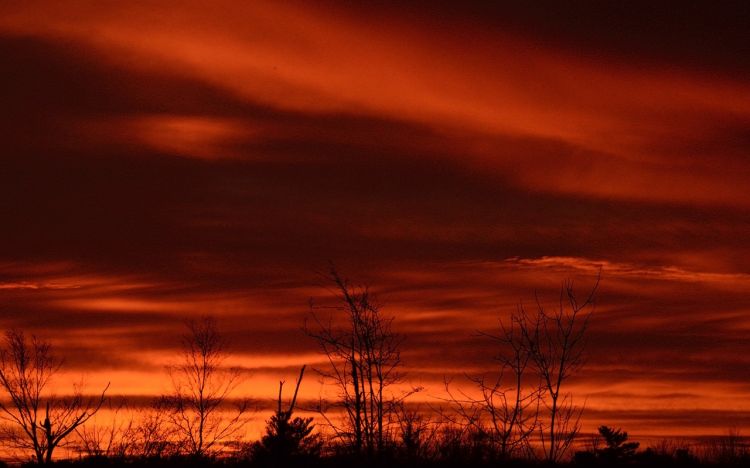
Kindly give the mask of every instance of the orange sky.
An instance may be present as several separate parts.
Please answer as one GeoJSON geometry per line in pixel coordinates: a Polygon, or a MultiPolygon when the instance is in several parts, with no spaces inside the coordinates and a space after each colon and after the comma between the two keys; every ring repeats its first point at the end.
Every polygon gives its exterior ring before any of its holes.
{"type": "MultiPolygon", "coordinates": [[[[745,10],[724,11],[699,2],[676,13],[642,1],[620,6],[585,1],[572,6],[491,6],[470,2],[452,6],[382,1],[358,8],[335,2],[183,2],[64,2],[26,1],[0,5],[0,35],[3,157],[0,161],[0,308],[3,327],[21,326],[53,341],[72,375],[86,374],[91,385],[111,379],[114,393],[141,395],[167,390],[163,365],[175,357],[183,318],[214,313],[233,341],[237,362],[249,369],[247,393],[272,398],[274,381],[293,378],[300,364],[320,362],[314,344],[300,333],[310,297],[326,300],[320,274],[330,260],[355,281],[371,283],[406,338],[404,356],[411,383],[428,387],[423,398],[439,398],[442,378],[465,368],[478,372],[491,366],[493,351],[472,334],[490,329],[536,291],[553,302],[562,279],[573,277],[585,288],[602,266],[603,280],[590,334],[588,366],[573,383],[576,394],[587,401],[586,426],[621,425],[633,433],[721,433],[731,426],[750,428],[750,190],[750,68],[745,10]],[[447,352],[435,357],[436,344],[447,352]]],[[[305,391],[314,397],[321,389],[311,378],[305,391]]]]}

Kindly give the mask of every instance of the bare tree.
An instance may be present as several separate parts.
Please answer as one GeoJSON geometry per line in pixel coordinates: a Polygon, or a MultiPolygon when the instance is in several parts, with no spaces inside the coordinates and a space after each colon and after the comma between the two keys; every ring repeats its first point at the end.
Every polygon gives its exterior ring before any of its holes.
{"type": "Polygon", "coordinates": [[[210,317],[206,317],[201,320],[187,322],[188,333],[183,337],[183,357],[181,363],[168,369],[171,377],[173,392],[164,398],[163,403],[168,410],[168,416],[187,453],[192,456],[201,457],[212,455],[220,451],[221,443],[238,434],[247,423],[246,414],[249,402],[241,400],[231,412],[226,407],[231,393],[241,382],[240,370],[236,368],[227,368],[223,366],[227,357],[226,342],[217,327],[216,320],[210,317]]]}
{"type": "Polygon", "coordinates": [[[728,429],[725,435],[711,438],[703,442],[702,447],[702,457],[705,462],[716,464],[720,466],[739,466],[747,463],[750,459],[750,439],[743,436],[738,428],[733,427],[728,429]]]}
{"type": "Polygon", "coordinates": [[[0,416],[11,424],[4,427],[1,435],[12,448],[31,451],[39,464],[51,463],[54,450],[64,442],[74,431],[85,423],[99,411],[105,401],[105,394],[110,384],[96,397],[85,397],[82,393],[80,385],[75,386],[71,397],[57,398],[47,393],[47,388],[54,374],[60,369],[62,362],[53,355],[50,344],[32,336],[29,341],[20,330],[8,330],[5,335],[4,346],[0,352],[0,386],[10,401],[0,400],[0,416]]]}
{"type": "Polygon", "coordinates": [[[332,268],[330,274],[341,304],[335,309],[343,312],[345,319],[339,318],[335,324],[332,317],[327,321],[322,321],[313,308],[311,314],[316,326],[312,328],[305,324],[305,332],[317,341],[330,366],[328,370],[315,370],[338,387],[340,399],[337,406],[343,407],[345,416],[343,425],[335,422],[328,417],[325,405],[321,402],[320,413],[337,436],[357,452],[373,453],[381,451],[385,445],[388,426],[397,423],[395,415],[398,403],[418,389],[398,395],[390,388],[402,378],[398,370],[401,365],[400,348],[403,339],[391,329],[393,319],[384,317],[374,298],[367,287],[354,288],[332,268]]]}
{"type": "Polygon", "coordinates": [[[136,416],[137,423],[132,430],[133,442],[130,448],[130,456],[145,458],[163,458],[182,452],[182,441],[177,437],[175,428],[171,423],[171,410],[164,398],[159,398],[149,407],[138,412],[136,416]]]}
{"type": "Polygon", "coordinates": [[[83,455],[88,457],[154,459],[164,458],[181,453],[185,446],[171,421],[171,412],[174,408],[167,405],[163,397],[155,399],[148,407],[129,410],[124,399],[116,406],[110,405],[108,409],[111,414],[103,421],[90,421],[86,426],[76,429],[77,437],[76,449],[83,455]]]}
{"type": "Polygon", "coordinates": [[[418,407],[410,409],[404,401],[399,406],[397,414],[398,432],[400,440],[400,447],[407,462],[413,465],[421,461],[434,460],[440,424],[418,407]]]}
{"type": "Polygon", "coordinates": [[[525,348],[528,352],[541,381],[542,399],[546,411],[544,424],[538,425],[538,432],[545,458],[551,462],[557,462],[563,457],[580,430],[580,420],[583,408],[574,405],[572,393],[564,391],[564,386],[569,380],[584,364],[584,339],[600,280],[600,274],[595,283],[583,301],[578,300],[571,280],[567,280],[561,288],[558,306],[551,312],[546,310],[537,296],[535,313],[528,312],[522,304],[514,318],[522,335],[525,348]]]}
{"type": "Polygon", "coordinates": [[[136,425],[132,414],[123,414],[127,409],[124,398],[117,405],[113,405],[111,398],[107,408],[110,414],[106,422],[92,421],[88,425],[79,427],[75,431],[78,439],[77,450],[82,454],[89,457],[123,458],[130,454],[136,439],[136,425]]]}
{"type": "Polygon", "coordinates": [[[447,380],[445,384],[449,402],[459,417],[453,423],[469,426],[470,430],[486,432],[489,445],[502,460],[530,451],[530,438],[537,429],[541,389],[537,381],[528,382],[533,355],[521,328],[522,320],[517,313],[511,317],[511,322],[508,327],[501,322],[499,334],[480,332],[479,336],[489,338],[498,345],[499,351],[495,358],[499,368],[494,375],[467,376],[476,391],[472,393],[461,390],[457,393],[451,390],[447,380]]]}

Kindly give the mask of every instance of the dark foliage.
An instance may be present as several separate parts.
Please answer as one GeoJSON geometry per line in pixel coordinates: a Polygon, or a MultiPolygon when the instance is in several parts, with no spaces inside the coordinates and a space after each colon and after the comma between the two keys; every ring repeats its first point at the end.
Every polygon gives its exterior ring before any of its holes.
{"type": "Polygon", "coordinates": [[[252,444],[250,451],[252,461],[263,466],[288,466],[297,464],[307,466],[319,458],[322,446],[322,440],[318,435],[311,433],[314,429],[313,418],[302,418],[298,417],[290,418],[290,412],[282,411],[273,415],[267,423],[266,432],[261,440],[252,444]]]}
{"type": "Polygon", "coordinates": [[[580,465],[617,465],[634,460],[637,450],[641,444],[637,442],[628,442],[628,433],[619,429],[603,425],[597,428],[601,439],[595,439],[594,448],[589,451],[580,451],[575,454],[574,461],[580,465]],[[600,441],[604,441],[604,447],[598,447],[600,441]]]}
{"type": "Polygon", "coordinates": [[[636,452],[640,445],[638,442],[628,442],[628,436],[627,432],[607,426],[601,426],[597,429],[607,445],[602,449],[598,450],[598,456],[605,460],[613,462],[618,462],[630,460],[635,456],[636,452]]]}
{"type": "Polygon", "coordinates": [[[279,383],[278,403],[277,410],[267,422],[265,434],[261,439],[250,446],[249,457],[252,462],[264,466],[274,467],[297,466],[311,466],[319,459],[323,443],[322,439],[319,434],[312,434],[315,427],[312,417],[304,418],[292,417],[296,406],[297,396],[304,374],[306,366],[302,366],[296,384],[294,393],[287,409],[282,409],[282,399],[284,380],[279,383]]]}

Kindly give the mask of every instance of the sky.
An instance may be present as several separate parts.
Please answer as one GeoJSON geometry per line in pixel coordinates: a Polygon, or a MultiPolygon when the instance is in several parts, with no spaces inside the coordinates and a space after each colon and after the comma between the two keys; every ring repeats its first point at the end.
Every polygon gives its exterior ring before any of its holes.
{"type": "MultiPolygon", "coordinates": [[[[310,303],[332,300],[325,274],[331,262],[355,284],[369,284],[405,339],[402,348],[407,383],[426,387],[415,399],[440,398],[443,378],[491,370],[496,350],[476,333],[494,330],[522,303],[555,303],[563,280],[572,279],[583,295],[601,269],[602,279],[587,336],[587,363],[569,384],[576,397],[586,402],[585,429],[608,423],[638,434],[722,434],[730,427],[750,429],[750,233],[750,6],[735,2],[684,2],[678,10],[660,2],[443,2],[240,2],[61,2],[32,0],[0,4],[0,139],[0,327],[19,328],[49,340],[66,362],[57,386],[83,374],[92,389],[111,380],[113,394],[155,396],[170,387],[163,367],[177,357],[185,318],[215,315],[232,345],[232,361],[248,370],[243,392],[261,398],[273,398],[278,379],[292,380],[301,364],[323,365],[315,344],[301,331],[310,303]]],[[[302,392],[312,399],[322,390],[314,379],[307,379],[302,392]]]]}

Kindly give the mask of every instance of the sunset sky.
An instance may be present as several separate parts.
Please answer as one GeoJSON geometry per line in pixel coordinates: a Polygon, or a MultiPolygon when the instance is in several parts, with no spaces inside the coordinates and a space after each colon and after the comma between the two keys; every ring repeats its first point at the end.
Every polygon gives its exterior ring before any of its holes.
{"type": "MultiPolygon", "coordinates": [[[[515,5],[431,2],[237,1],[186,2],[30,1],[0,4],[0,138],[0,326],[20,328],[50,340],[66,363],[59,388],[83,374],[92,389],[110,380],[112,394],[156,396],[170,387],[163,367],[177,356],[184,319],[212,313],[232,343],[233,362],[248,369],[247,395],[271,399],[278,379],[292,380],[301,364],[321,365],[316,345],[300,331],[311,299],[325,303],[331,293],[323,275],[331,261],[355,283],[370,285],[404,337],[403,356],[409,384],[426,386],[416,400],[440,398],[444,376],[490,369],[495,349],[476,335],[477,330],[491,331],[523,301],[555,302],[562,281],[573,277],[583,293],[602,268],[602,280],[588,336],[588,361],[569,388],[586,404],[585,430],[608,423],[638,434],[719,434],[731,427],[750,428],[750,5],[729,8],[730,2],[687,2],[676,11],[663,2],[519,2],[515,5]]],[[[318,397],[321,387],[311,376],[302,387],[306,397],[318,397]]]]}

